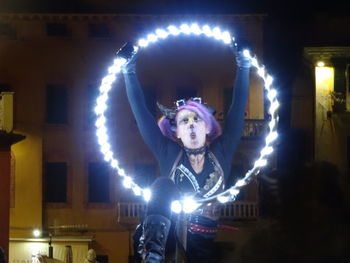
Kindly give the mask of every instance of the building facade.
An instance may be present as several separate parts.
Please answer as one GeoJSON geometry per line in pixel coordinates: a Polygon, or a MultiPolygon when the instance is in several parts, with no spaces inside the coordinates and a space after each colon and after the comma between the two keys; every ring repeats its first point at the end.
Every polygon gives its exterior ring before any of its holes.
{"type": "MultiPolygon", "coordinates": [[[[99,262],[127,262],[132,253],[130,245],[134,222],[118,208],[140,202],[121,186],[119,180],[103,160],[96,139],[94,124],[94,105],[100,83],[112,61],[116,51],[127,41],[135,41],[135,36],[142,36],[158,27],[165,27],[172,23],[177,24],[186,21],[196,21],[201,24],[216,25],[238,34],[237,38],[248,42],[259,58],[263,55],[263,15],[216,15],[194,16],[158,15],[44,14],[0,14],[0,90],[4,96],[10,93],[13,97],[13,131],[26,135],[26,139],[12,146],[11,177],[10,240],[9,262],[29,262],[33,254],[49,254],[49,242],[53,248],[53,257],[62,260],[67,245],[72,247],[74,262],[82,262],[89,247],[96,250],[99,262]],[[33,240],[33,229],[40,229],[42,235],[33,240]]],[[[138,72],[149,108],[156,118],[160,116],[156,109],[156,101],[169,106],[177,99],[199,96],[217,109],[217,117],[222,123],[229,104],[235,72],[234,56],[230,52],[228,47],[223,47],[214,41],[201,38],[193,39],[173,39],[151,47],[141,54],[138,63],[138,72]]],[[[119,78],[111,94],[108,125],[113,136],[113,146],[122,166],[135,177],[139,185],[147,185],[158,175],[158,169],[154,159],[140,137],[125,94],[122,78],[119,78]]],[[[242,142],[234,160],[233,177],[241,176],[251,165],[258,152],[265,126],[264,90],[261,81],[252,72],[248,106],[246,112],[246,121],[242,142]]],[[[246,216],[226,213],[226,220],[250,218],[250,212],[256,220],[258,196],[257,183],[253,181],[241,195],[240,200],[243,208],[236,208],[237,211],[247,211],[246,216]]],[[[222,240],[230,241],[222,233],[222,240]]]]}
{"type": "Polygon", "coordinates": [[[350,63],[349,32],[346,26],[350,23],[348,16],[320,15],[316,17],[305,26],[306,30],[312,30],[313,34],[306,36],[302,41],[303,45],[302,60],[297,76],[293,85],[291,124],[292,128],[302,131],[306,139],[305,150],[308,154],[307,160],[326,161],[335,165],[342,174],[348,174],[350,165],[350,139],[349,113],[350,109],[349,90],[350,63]]]}

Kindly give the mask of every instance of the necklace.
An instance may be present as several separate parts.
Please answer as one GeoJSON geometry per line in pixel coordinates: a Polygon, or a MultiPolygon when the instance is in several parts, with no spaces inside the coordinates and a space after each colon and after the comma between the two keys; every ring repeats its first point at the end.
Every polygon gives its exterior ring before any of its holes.
{"type": "Polygon", "coordinates": [[[184,149],[192,167],[194,171],[198,174],[202,172],[204,167],[204,160],[207,148],[208,147],[204,146],[196,149],[191,149],[184,147],[184,149]]]}
{"type": "Polygon", "coordinates": [[[188,156],[191,155],[195,155],[204,154],[206,152],[207,146],[202,146],[202,147],[195,149],[191,149],[184,147],[184,149],[186,153],[188,156]]]}

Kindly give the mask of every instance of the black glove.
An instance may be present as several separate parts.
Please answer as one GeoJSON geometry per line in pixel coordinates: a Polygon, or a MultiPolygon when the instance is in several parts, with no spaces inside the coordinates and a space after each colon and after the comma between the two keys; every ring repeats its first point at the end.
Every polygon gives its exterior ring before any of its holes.
{"type": "Polygon", "coordinates": [[[122,68],[122,72],[125,74],[130,73],[135,73],[136,71],[136,59],[138,55],[138,50],[135,50],[134,46],[132,42],[126,42],[117,52],[117,57],[121,57],[126,59],[127,61],[122,68]]]}
{"type": "Polygon", "coordinates": [[[243,50],[247,48],[239,48],[237,44],[233,43],[231,43],[230,47],[235,56],[236,60],[237,67],[242,68],[250,68],[252,64],[251,63],[251,58],[244,56],[243,51],[243,50]]]}
{"type": "Polygon", "coordinates": [[[244,56],[243,51],[239,51],[236,55],[236,61],[237,67],[242,68],[248,68],[248,69],[252,66],[251,59],[251,58],[244,56]]]}

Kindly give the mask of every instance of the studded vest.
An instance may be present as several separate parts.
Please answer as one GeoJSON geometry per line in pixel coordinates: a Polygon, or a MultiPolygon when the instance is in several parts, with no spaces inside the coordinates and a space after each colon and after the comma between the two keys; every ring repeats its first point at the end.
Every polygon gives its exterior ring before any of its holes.
{"type": "MultiPolygon", "coordinates": [[[[184,151],[180,151],[180,152],[175,161],[170,173],[170,177],[179,187],[181,192],[186,194],[187,193],[194,195],[201,198],[207,198],[215,194],[219,193],[223,191],[225,187],[224,180],[224,174],[220,164],[214,154],[210,151],[208,151],[205,161],[210,163],[209,174],[200,174],[201,177],[206,176],[204,181],[200,184],[198,181],[198,175],[192,173],[181,161],[183,159],[184,151]]],[[[218,202],[212,202],[205,204],[196,210],[191,214],[196,215],[200,215],[216,221],[219,217],[219,213],[220,211],[218,202]]]]}

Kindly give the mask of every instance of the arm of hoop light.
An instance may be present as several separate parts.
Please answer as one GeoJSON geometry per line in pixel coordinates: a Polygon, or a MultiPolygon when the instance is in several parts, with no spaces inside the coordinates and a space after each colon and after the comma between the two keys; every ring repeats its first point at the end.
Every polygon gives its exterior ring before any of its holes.
{"type": "MultiPolygon", "coordinates": [[[[98,141],[101,147],[101,151],[104,155],[105,160],[109,162],[113,168],[118,171],[118,175],[124,178],[125,187],[132,188],[135,194],[143,194],[145,200],[149,200],[151,196],[149,189],[142,189],[136,185],[119,165],[118,160],[114,158],[113,153],[109,144],[109,138],[105,124],[106,121],[104,113],[107,108],[108,93],[112,87],[112,83],[116,80],[116,74],[120,72],[121,68],[126,62],[124,58],[117,57],[114,61],[113,66],[108,69],[108,75],[102,80],[100,88],[100,96],[97,98],[95,110],[97,117],[96,125],[97,129],[96,135],[98,136],[98,141]]],[[[229,195],[234,198],[238,193],[240,188],[249,182],[251,176],[257,174],[261,166],[266,165],[266,156],[272,152],[270,148],[272,143],[277,137],[276,125],[278,120],[277,109],[279,106],[276,96],[276,90],[271,88],[273,78],[267,74],[263,66],[259,66],[258,62],[256,58],[252,58],[252,65],[257,68],[257,73],[264,81],[270,103],[270,107],[269,112],[271,116],[271,120],[269,124],[269,133],[265,141],[265,147],[261,152],[258,160],[254,163],[254,167],[246,173],[245,177],[238,182],[238,184],[218,195],[206,199],[194,200],[194,203],[209,201],[219,197],[221,201],[225,202],[230,199],[224,195],[229,195]]],[[[218,28],[212,29],[206,25],[201,27],[196,24],[188,25],[183,23],[180,27],[170,26],[166,29],[157,29],[154,33],[150,34],[145,38],[140,39],[137,43],[139,48],[143,48],[160,40],[165,39],[170,36],[185,35],[204,35],[215,39],[221,41],[225,44],[230,44],[233,39],[227,31],[223,32],[218,28]]]]}

